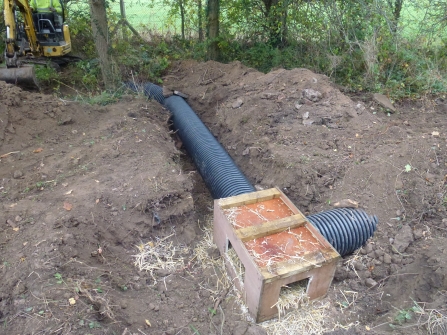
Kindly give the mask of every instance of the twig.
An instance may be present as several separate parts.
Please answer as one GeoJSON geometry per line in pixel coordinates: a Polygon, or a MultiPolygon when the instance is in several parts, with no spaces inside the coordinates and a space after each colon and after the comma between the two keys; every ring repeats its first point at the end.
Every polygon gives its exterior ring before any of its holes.
{"type": "Polygon", "coordinates": [[[400,274],[393,274],[386,277],[380,280],[379,283],[380,283],[391,277],[395,276],[408,275],[419,275],[419,273],[402,273],[400,274]]]}
{"type": "Polygon", "coordinates": [[[230,285],[229,287],[228,287],[224,290],[216,301],[214,305],[214,310],[215,312],[224,298],[225,298],[229,291],[231,287],[230,285]]]}
{"type": "Polygon", "coordinates": [[[221,307],[220,305],[219,308],[221,311],[222,315],[222,319],[220,331],[221,335],[223,334],[223,328],[225,320],[225,315],[222,308],[221,307]]]}
{"type": "Polygon", "coordinates": [[[5,158],[10,155],[12,154],[19,153],[21,152],[19,151],[11,151],[13,152],[9,152],[0,156],[0,158],[5,158]]]}

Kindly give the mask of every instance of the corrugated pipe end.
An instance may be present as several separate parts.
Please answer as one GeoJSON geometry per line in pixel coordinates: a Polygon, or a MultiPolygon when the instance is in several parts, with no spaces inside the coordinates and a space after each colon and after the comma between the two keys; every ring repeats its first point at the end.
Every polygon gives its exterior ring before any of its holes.
{"type": "Polygon", "coordinates": [[[138,93],[139,92],[143,92],[148,98],[153,99],[160,103],[160,104],[164,105],[165,99],[162,87],[159,86],[149,82],[147,82],[143,84],[138,84],[130,82],[125,83],[125,85],[128,88],[138,93]]]}
{"type": "Polygon", "coordinates": [[[338,251],[341,256],[345,256],[350,254],[364,245],[369,238],[372,237],[377,227],[378,221],[377,217],[366,214],[363,210],[347,208],[339,208],[311,215],[306,218],[314,225],[333,247],[338,251]]]}

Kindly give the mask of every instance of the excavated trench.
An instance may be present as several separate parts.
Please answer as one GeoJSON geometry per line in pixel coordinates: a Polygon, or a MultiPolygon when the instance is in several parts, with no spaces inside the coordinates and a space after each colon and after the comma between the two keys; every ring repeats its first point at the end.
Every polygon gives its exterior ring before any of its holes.
{"type": "MultiPolygon", "coordinates": [[[[157,101],[168,109],[171,113],[172,125],[182,142],[184,148],[188,152],[214,199],[225,198],[255,191],[255,189],[222,146],[183,98],[175,95],[165,98],[161,87],[151,83],[146,83],[140,88],[131,83],[127,86],[136,91],[143,90],[146,96],[157,101]]],[[[309,220],[343,257],[348,255],[365,244],[368,239],[373,235],[378,223],[377,217],[366,214],[363,210],[355,209],[340,208],[307,216],[309,220]]]]}

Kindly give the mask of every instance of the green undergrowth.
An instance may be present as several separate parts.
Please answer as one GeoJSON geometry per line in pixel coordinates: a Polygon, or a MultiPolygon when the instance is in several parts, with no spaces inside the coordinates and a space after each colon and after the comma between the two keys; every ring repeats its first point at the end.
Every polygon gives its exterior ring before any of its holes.
{"type": "MultiPolygon", "coordinates": [[[[385,94],[394,99],[415,98],[425,95],[439,95],[447,92],[447,73],[446,40],[439,39],[434,44],[419,36],[404,38],[383,29],[375,34],[362,29],[351,41],[345,37],[335,36],[331,41],[321,38],[308,39],[290,38],[278,47],[261,38],[251,40],[239,38],[227,32],[223,32],[218,40],[220,55],[219,61],[226,63],[236,61],[265,73],[277,68],[306,68],[318,73],[327,75],[332,81],[345,87],[346,91],[355,92],[376,92],[385,94]]],[[[117,29],[112,37],[109,53],[112,59],[118,83],[129,81],[139,83],[147,82],[162,83],[162,78],[176,61],[187,59],[206,61],[208,42],[201,42],[194,38],[184,39],[177,35],[165,36],[152,32],[141,26],[137,37],[129,30],[117,29]]],[[[87,16],[79,15],[71,26],[77,27],[72,29],[73,54],[82,56],[83,60],[65,67],[62,73],[57,73],[47,68],[40,68],[37,75],[40,81],[53,85],[56,92],[64,86],[90,97],[99,96],[100,104],[112,102],[114,98],[105,98],[99,62],[94,50],[94,44],[87,16]]],[[[116,18],[111,21],[111,31],[115,28],[116,18]]],[[[114,93],[107,93],[115,98],[114,93]]]]}
{"type": "MultiPolygon", "coordinates": [[[[327,75],[332,81],[345,87],[348,92],[376,92],[385,94],[394,99],[415,98],[426,95],[441,95],[447,93],[447,38],[445,34],[444,6],[442,2],[362,1],[306,2],[306,6],[293,2],[271,2],[277,4],[267,10],[262,4],[251,0],[221,2],[220,35],[215,41],[206,40],[206,6],[196,7],[197,2],[183,1],[185,31],[182,37],[178,29],[171,29],[179,19],[180,7],[177,2],[163,5],[165,16],[171,26],[158,29],[166,29],[164,34],[155,31],[151,21],[134,27],[139,31],[137,35],[121,23],[120,14],[111,6],[107,6],[110,46],[108,52],[113,64],[113,72],[117,83],[129,81],[140,83],[148,81],[161,84],[163,77],[177,60],[192,59],[206,62],[208,46],[217,42],[220,53],[218,60],[225,63],[236,61],[265,73],[277,68],[306,68],[318,73],[327,75]],[[203,41],[198,40],[198,27],[205,36],[203,41]],[[287,12],[282,9],[281,4],[287,6],[287,12]]],[[[106,97],[91,27],[89,7],[75,2],[67,2],[67,22],[70,27],[73,55],[80,56],[83,60],[65,67],[59,73],[48,67],[39,67],[36,74],[40,82],[55,93],[93,97],[99,96],[100,103],[114,100],[106,97]]],[[[0,51],[3,55],[5,30],[4,23],[0,20],[0,51]]],[[[140,11],[146,10],[146,4],[140,11]]]]}
{"type": "MultiPolygon", "coordinates": [[[[376,43],[374,55],[367,55],[368,49],[362,45],[349,46],[346,50],[340,49],[330,55],[326,52],[323,44],[290,43],[282,48],[274,47],[266,43],[248,43],[240,41],[224,39],[219,42],[221,54],[220,61],[225,63],[238,60],[245,65],[266,73],[275,68],[307,68],[315,72],[329,76],[332,81],[345,87],[347,91],[356,92],[366,91],[383,93],[395,99],[408,98],[416,98],[426,94],[442,94],[447,92],[447,63],[444,44],[435,46],[418,45],[418,41],[401,41],[397,47],[383,40],[376,43]]],[[[175,61],[185,59],[195,59],[199,61],[206,61],[206,42],[186,41],[174,38],[168,41],[156,36],[151,36],[151,41],[145,42],[137,38],[131,38],[127,40],[114,40],[112,53],[121,81],[134,81],[139,83],[148,81],[161,84],[163,76],[175,61]]],[[[99,65],[96,57],[73,64],[69,71],[69,85],[83,91],[99,94],[103,91],[99,65]]]]}

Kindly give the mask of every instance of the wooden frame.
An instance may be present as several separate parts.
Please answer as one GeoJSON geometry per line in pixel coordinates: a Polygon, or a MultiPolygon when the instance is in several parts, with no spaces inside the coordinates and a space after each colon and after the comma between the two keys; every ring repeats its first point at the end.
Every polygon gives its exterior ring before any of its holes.
{"type": "Polygon", "coordinates": [[[214,205],[214,240],[220,252],[225,258],[228,272],[236,286],[242,293],[250,313],[258,323],[277,316],[277,308],[273,307],[277,303],[282,286],[308,278],[307,294],[310,300],[325,296],[334,276],[336,265],[340,256],[319,232],[278,188],[271,189],[215,200],[214,205]],[[245,270],[245,275],[242,283],[227,254],[230,242],[245,270]],[[267,255],[273,255],[271,259],[267,259],[267,255]],[[261,254],[259,250],[266,251],[261,254]]]}

